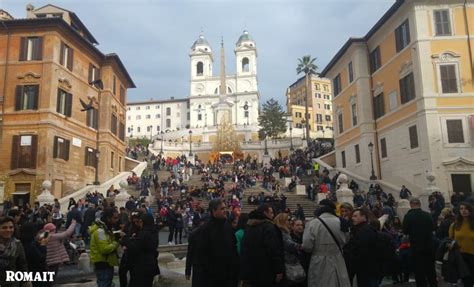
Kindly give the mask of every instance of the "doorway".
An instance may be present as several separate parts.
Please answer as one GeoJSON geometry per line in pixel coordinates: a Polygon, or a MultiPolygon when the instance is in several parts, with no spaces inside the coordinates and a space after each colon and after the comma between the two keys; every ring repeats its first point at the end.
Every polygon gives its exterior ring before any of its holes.
{"type": "Polygon", "coordinates": [[[472,193],[472,188],[471,175],[469,174],[451,174],[452,185],[453,187],[453,192],[463,192],[464,194],[471,193],[472,193]]]}

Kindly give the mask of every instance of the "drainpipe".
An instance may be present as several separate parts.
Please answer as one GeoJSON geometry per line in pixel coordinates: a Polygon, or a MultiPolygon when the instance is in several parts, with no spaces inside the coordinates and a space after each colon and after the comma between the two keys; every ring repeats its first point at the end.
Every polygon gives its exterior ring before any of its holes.
{"type": "MultiPolygon", "coordinates": [[[[369,83],[370,87],[370,93],[372,109],[372,115],[374,118],[374,132],[375,130],[374,137],[375,137],[374,150],[376,165],[376,172],[378,175],[377,179],[380,180],[382,179],[379,151],[379,138],[377,128],[377,118],[376,120],[374,116],[375,108],[375,104],[373,90],[374,85],[373,80],[372,74],[370,74],[370,79],[369,83]]],[[[370,69],[370,51],[367,42],[365,42],[367,57],[369,60],[369,73],[371,72],[370,69]]]]}
{"type": "Polygon", "coordinates": [[[7,88],[7,80],[8,66],[8,62],[10,46],[11,31],[8,28],[5,23],[5,21],[2,21],[2,26],[6,29],[7,33],[7,43],[5,61],[4,76],[4,80],[2,96],[3,97],[2,102],[2,118],[0,122],[0,143],[4,142],[3,141],[4,118],[5,114],[5,103],[7,88]]]}
{"type": "Polygon", "coordinates": [[[469,60],[471,71],[471,85],[474,85],[474,68],[473,53],[471,45],[471,40],[469,28],[467,13],[467,0],[465,0],[463,5],[464,19],[464,23],[467,35],[467,42],[468,46],[469,60]]]}

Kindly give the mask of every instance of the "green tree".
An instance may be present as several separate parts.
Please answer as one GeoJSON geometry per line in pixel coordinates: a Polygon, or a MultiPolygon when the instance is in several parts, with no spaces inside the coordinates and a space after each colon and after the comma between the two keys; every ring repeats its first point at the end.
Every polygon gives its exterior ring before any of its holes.
{"type": "Polygon", "coordinates": [[[285,132],[287,128],[286,125],[286,120],[285,116],[286,114],[281,105],[274,99],[271,99],[264,103],[259,118],[259,124],[261,128],[259,132],[259,135],[261,139],[265,138],[264,134],[271,138],[275,138],[280,134],[285,132]]]}
{"type": "Polygon", "coordinates": [[[316,74],[318,67],[314,62],[316,61],[316,58],[312,58],[310,55],[306,55],[301,58],[298,59],[298,64],[296,70],[297,74],[305,73],[305,91],[306,89],[305,98],[305,117],[306,133],[306,137],[309,146],[309,143],[310,139],[309,134],[310,136],[310,131],[309,124],[310,124],[308,112],[308,94],[310,89],[309,88],[309,79],[311,74],[316,74]]]}

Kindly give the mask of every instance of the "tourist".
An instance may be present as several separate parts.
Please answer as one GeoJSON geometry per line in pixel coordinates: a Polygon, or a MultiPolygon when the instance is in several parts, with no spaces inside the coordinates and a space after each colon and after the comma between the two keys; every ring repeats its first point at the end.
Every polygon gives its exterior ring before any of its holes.
{"type": "Polygon", "coordinates": [[[320,202],[320,205],[316,213],[318,217],[310,221],[306,226],[303,237],[303,250],[312,254],[308,275],[308,286],[334,286],[347,287],[351,286],[344,259],[342,252],[342,248],[348,240],[348,231],[343,228],[344,226],[335,214],[336,206],[332,201],[325,199],[320,202]]]}
{"type": "Polygon", "coordinates": [[[204,219],[199,222],[199,224],[191,233],[188,239],[188,246],[186,258],[186,263],[185,274],[186,280],[190,280],[192,274],[192,287],[207,287],[208,285],[205,270],[204,272],[205,264],[207,257],[206,250],[204,249],[205,243],[203,239],[203,232],[204,228],[201,228],[206,221],[204,219]]]}
{"type": "Polygon", "coordinates": [[[352,205],[349,203],[345,202],[340,205],[340,210],[341,218],[342,218],[348,222],[350,222],[352,221],[353,209],[354,209],[352,205]]]}
{"type": "Polygon", "coordinates": [[[205,275],[207,278],[209,287],[225,287],[236,286],[238,279],[238,257],[234,233],[230,225],[227,220],[226,206],[222,199],[214,199],[209,202],[210,219],[203,227],[203,244],[202,248],[207,252],[204,269],[205,275]]]}
{"type": "MultiPolygon", "coordinates": [[[[36,273],[39,272],[44,272],[48,271],[46,263],[46,245],[48,241],[48,234],[38,229],[38,225],[33,223],[28,223],[23,225],[21,231],[21,242],[24,248],[24,251],[27,255],[28,271],[36,273]]],[[[52,283],[48,282],[32,282],[32,287],[45,287],[52,286],[52,283]]]]}
{"type": "Polygon", "coordinates": [[[462,257],[469,270],[470,276],[463,278],[462,279],[464,286],[474,286],[474,210],[472,205],[466,202],[461,202],[459,205],[459,211],[454,224],[451,227],[449,233],[449,237],[455,240],[459,245],[462,257]]]}
{"type": "Polygon", "coordinates": [[[256,210],[249,213],[248,225],[244,232],[241,244],[241,266],[240,277],[247,286],[260,286],[264,287],[277,286],[283,279],[285,267],[284,263],[283,242],[280,232],[272,222],[274,215],[272,207],[268,204],[264,204],[256,210]]]}
{"type": "Polygon", "coordinates": [[[96,220],[94,224],[90,228],[91,241],[90,244],[90,254],[91,262],[94,264],[98,287],[111,287],[114,273],[114,266],[118,266],[117,250],[119,245],[112,232],[112,227],[115,226],[119,219],[119,215],[117,210],[111,207],[106,207],[100,219],[96,220]]]}
{"type": "Polygon", "coordinates": [[[180,244],[182,244],[182,234],[184,226],[184,222],[183,217],[182,210],[180,206],[176,206],[175,213],[175,217],[174,236],[174,241],[175,245],[180,244]],[[179,238],[179,242],[178,240],[179,238]]]}
{"type": "Polygon", "coordinates": [[[408,199],[413,196],[412,195],[412,194],[409,189],[404,186],[406,185],[402,185],[402,187],[400,191],[400,199],[408,199]]]}
{"type": "Polygon", "coordinates": [[[428,286],[432,287],[437,286],[437,283],[434,263],[434,247],[433,234],[434,226],[432,218],[430,214],[421,210],[421,201],[417,198],[412,198],[410,201],[410,206],[411,208],[405,216],[403,222],[403,233],[409,236],[412,255],[415,271],[415,278],[417,286],[428,286]]]}
{"type": "Polygon", "coordinates": [[[0,219],[0,281],[2,284],[2,286],[11,287],[18,287],[23,285],[22,282],[6,282],[6,271],[28,271],[27,261],[25,255],[24,249],[22,244],[19,240],[14,237],[15,229],[15,223],[13,218],[8,216],[1,216],[0,219]]]}
{"type": "Polygon", "coordinates": [[[305,214],[302,206],[300,205],[302,204],[297,203],[297,208],[294,215],[295,215],[296,218],[301,220],[304,221],[305,221],[305,214]]]}
{"type": "Polygon", "coordinates": [[[75,219],[72,219],[71,223],[68,228],[68,229],[62,232],[55,232],[57,231],[56,227],[53,223],[49,223],[44,226],[43,230],[48,233],[48,241],[46,247],[47,251],[46,256],[46,261],[49,271],[54,271],[56,276],[58,272],[59,267],[63,264],[70,261],[70,259],[64,245],[64,241],[69,238],[70,238],[74,231],[77,223],[75,219]]]}
{"type": "Polygon", "coordinates": [[[235,229],[236,229],[235,235],[236,239],[236,246],[238,254],[241,255],[241,243],[245,230],[246,225],[247,227],[248,220],[249,218],[247,213],[241,213],[238,219],[237,225],[235,229]]]}

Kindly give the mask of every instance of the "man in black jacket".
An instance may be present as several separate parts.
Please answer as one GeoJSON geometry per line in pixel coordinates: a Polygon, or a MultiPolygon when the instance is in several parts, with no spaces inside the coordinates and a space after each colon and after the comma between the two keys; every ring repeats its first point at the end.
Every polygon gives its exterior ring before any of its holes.
{"type": "Polygon", "coordinates": [[[249,215],[248,226],[245,230],[241,245],[241,269],[240,276],[242,280],[247,282],[249,287],[265,287],[276,286],[283,280],[284,266],[283,242],[281,233],[272,221],[274,215],[272,206],[265,204],[256,211],[252,211],[249,215]]]}
{"type": "Polygon", "coordinates": [[[237,252],[235,235],[230,224],[227,220],[226,206],[222,199],[214,199],[209,202],[209,208],[211,215],[210,220],[202,226],[202,240],[202,246],[197,247],[203,249],[203,253],[198,252],[205,256],[203,269],[203,274],[207,279],[207,287],[236,287],[238,282],[239,260],[237,252]]]}
{"type": "Polygon", "coordinates": [[[434,246],[433,235],[434,225],[430,213],[421,210],[421,201],[415,197],[410,200],[410,206],[411,208],[405,216],[403,222],[403,233],[409,235],[415,269],[415,278],[417,287],[421,287],[428,286],[433,287],[437,286],[436,273],[434,263],[435,259],[434,254],[434,246]]]}
{"type": "Polygon", "coordinates": [[[207,280],[206,275],[204,272],[204,265],[206,257],[203,246],[204,245],[203,234],[204,227],[200,225],[191,233],[188,239],[188,246],[186,258],[186,264],[185,275],[187,280],[191,280],[191,273],[192,275],[192,287],[207,287],[207,280]]]}

